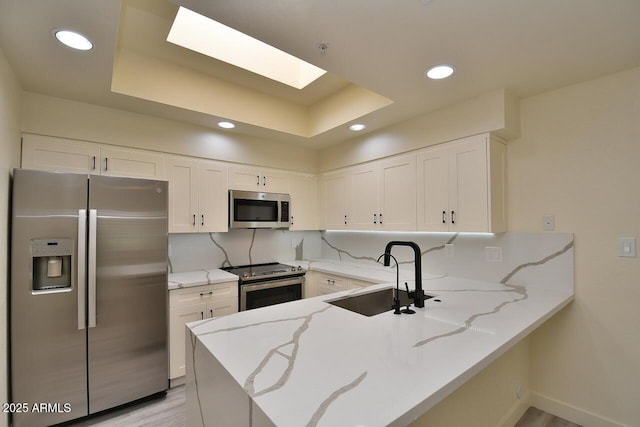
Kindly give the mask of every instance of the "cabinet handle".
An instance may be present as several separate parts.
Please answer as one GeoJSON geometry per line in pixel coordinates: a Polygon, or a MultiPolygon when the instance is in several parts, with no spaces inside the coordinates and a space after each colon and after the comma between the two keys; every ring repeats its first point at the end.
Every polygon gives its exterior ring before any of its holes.
{"type": "Polygon", "coordinates": [[[259,177],[260,179],[259,175],[256,176],[257,182],[258,187],[260,185],[260,181],[259,177]]]}
{"type": "Polygon", "coordinates": [[[375,212],[373,215],[373,223],[376,224],[377,224],[377,215],[375,212]]]}
{"type": "Polygon", "coordinates": [[[291,225],[295,224],[294,223],[294,216],[291,216],[291,225]]]}
{"type": "Polygon", "coordinates": [[[92,160],[93,160],[92,170],[95,170],[96,168],[96,156],[93,156],[92,160]]]}
{"type": "Polygon", "coordinates": [[[108,157],[105,157],[105,171],[108,171],[108,157]]]}
{"type": "Polygon", "coordinates": [[[193,224],[191,225],[195,226],[196,224],[196,216],[197,215],[193,214],[193,224]]]}
{"type": "Polygon", "coordinates": [[[263,176],[263,186],[266,186],[266,176],[263,176]]]}
{"type": "Polygon", "coordinates": [[[446,211],[442,211],[442,223],[445,224],[446,224],[446,211]]]}
{"type": "Polygon", "coordinates": [[[201,311],[201,320],[205,319],[204,318],[204,313],[205,312],[201,311]]]}
{"type": "Polygon", "coordinates": [[[213,309],[210,309],[210,318],[213,318],[213,309]]]}
{"type": "Polygon", "coordinates": [[[209,292],[200,293],[200,296],[205,296],[214,294],[213,293],[213,291],[209,291],[209,292]]]}
{"type": "Polygon", "coordinates": [[[344,223],[346,226],[347,222],[347,215],[344,215],[344,223]]]}
{"type": "Polygon", "coordinates": [[[204,226],[204,216],[202,213],[201,218],[201,225],[204,226]]]}
{"type": "Polygon", "coordinates": [[[381,212],[379,215],[379,224],[381,224],[382,226],[383,222],[383,215],[381,212]]]}
{"type": "Polygon", "coordinates": [[[455,224],[455,213],[452,209],[451,214],[451,223],[454,224],[455,224]]]}

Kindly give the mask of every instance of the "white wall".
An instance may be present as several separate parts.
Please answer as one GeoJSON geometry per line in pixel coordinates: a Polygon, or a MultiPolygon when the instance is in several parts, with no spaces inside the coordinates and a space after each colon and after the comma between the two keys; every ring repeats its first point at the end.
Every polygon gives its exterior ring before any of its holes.
{"type": "MultiPolygon", "coordinates": [[[[7,402],[8,387],[7,372],[7,305],[8,251],[9,241],[8,236],[10,184],[10,178],[12,169],[19,166],[20,144],[20,126],[22,90],[16,78],[5,57],[4,53],[0,48],[0,320],[0,362],[0,403],[7,402]]],[[[0,417],[0,426],[6,426],[8,422],[7,416],[3,413],[0,417]]]]}
{"type": "Polygon", "coordinates": [[[502,89],[480,95],[476,97],[405,121],[352,139],[320,151],[318,163],[320,171],[328,171],[355,164],[465,137],[490,132],[506,138],[519,134],[518,99],[510,92],[502,89]]]}
{"type": "Polygon", "coordinates": [[[315,172],[317,168],[317,157],[315,151],[301,146],[284,144],[240,134],[234,131],[225,132],[172,120],[38,94],[25,92],[23,106],[22,128],[24,132],[118,145],[241,163],[245,163],[306,172],[315,172]]]}
{"type": "Polygon", "coordinates": [[[640,277],[640,258],[617,258],[617,237],[640,237],[640,67],[523,100],[521,104],[522,136],[508,144],[508,218],[510,231],[540,231],[542,214],[555,214],[557,231],[573,232],[575,236],[575,274],[576,298],[573,303],[541,327],[531,338],[531,383],[535,405],[586,426],[628,425],[640,426],[640,277]]]}

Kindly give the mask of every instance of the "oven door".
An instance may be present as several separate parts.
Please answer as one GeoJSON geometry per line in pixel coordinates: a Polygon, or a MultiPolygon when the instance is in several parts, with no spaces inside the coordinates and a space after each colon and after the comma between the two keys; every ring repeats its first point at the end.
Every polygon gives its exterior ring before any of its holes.
{"type": "Polygon", "coordinates": [[[304,298],[304,288],[305,276],[249,284],[240,284],[240,293],[239,310],[243,311],[266,306],[297,300],[304,298]]]}

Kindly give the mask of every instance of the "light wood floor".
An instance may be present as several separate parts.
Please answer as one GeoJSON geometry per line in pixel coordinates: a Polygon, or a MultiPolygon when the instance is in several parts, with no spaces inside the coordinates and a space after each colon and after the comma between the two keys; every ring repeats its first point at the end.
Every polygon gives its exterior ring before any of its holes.
{"type": "MultiPolygon", "coordinates": [[[[144,402],[129,406],[78,422],[69,424],[66,426],[79,427],[93,426],[102,427],[185,427],[184,407],[185,399],[184,395],[185,391],[184,385],[168,390],[166,397],[144,402]]],[[[580,426],[542,411],[531,406],[514,427],[580,427],[580,426]]]]}
{"type": "Polygon", "coordinates": [[[581,427],[579,425],[558,417],[552,415],[533,407],[529,407],[525,413],[514,427],[581,427]]]}

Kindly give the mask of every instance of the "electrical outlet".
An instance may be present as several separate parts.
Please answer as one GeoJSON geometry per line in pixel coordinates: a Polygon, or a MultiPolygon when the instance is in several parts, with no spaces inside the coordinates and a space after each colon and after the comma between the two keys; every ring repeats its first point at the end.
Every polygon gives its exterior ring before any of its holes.
{"type": "Polygon", "coordinates": [[[502,248],[500,247],[485,247],[485,258],[487,262],[502,262],[502,248]]]}
{"type": "Polygon", "coordinates": [[[554,231],[555,227],[555,218],[553,214],[544,214],[542,218],[543,226],[543,230],[546,231],[554,231]]]}

